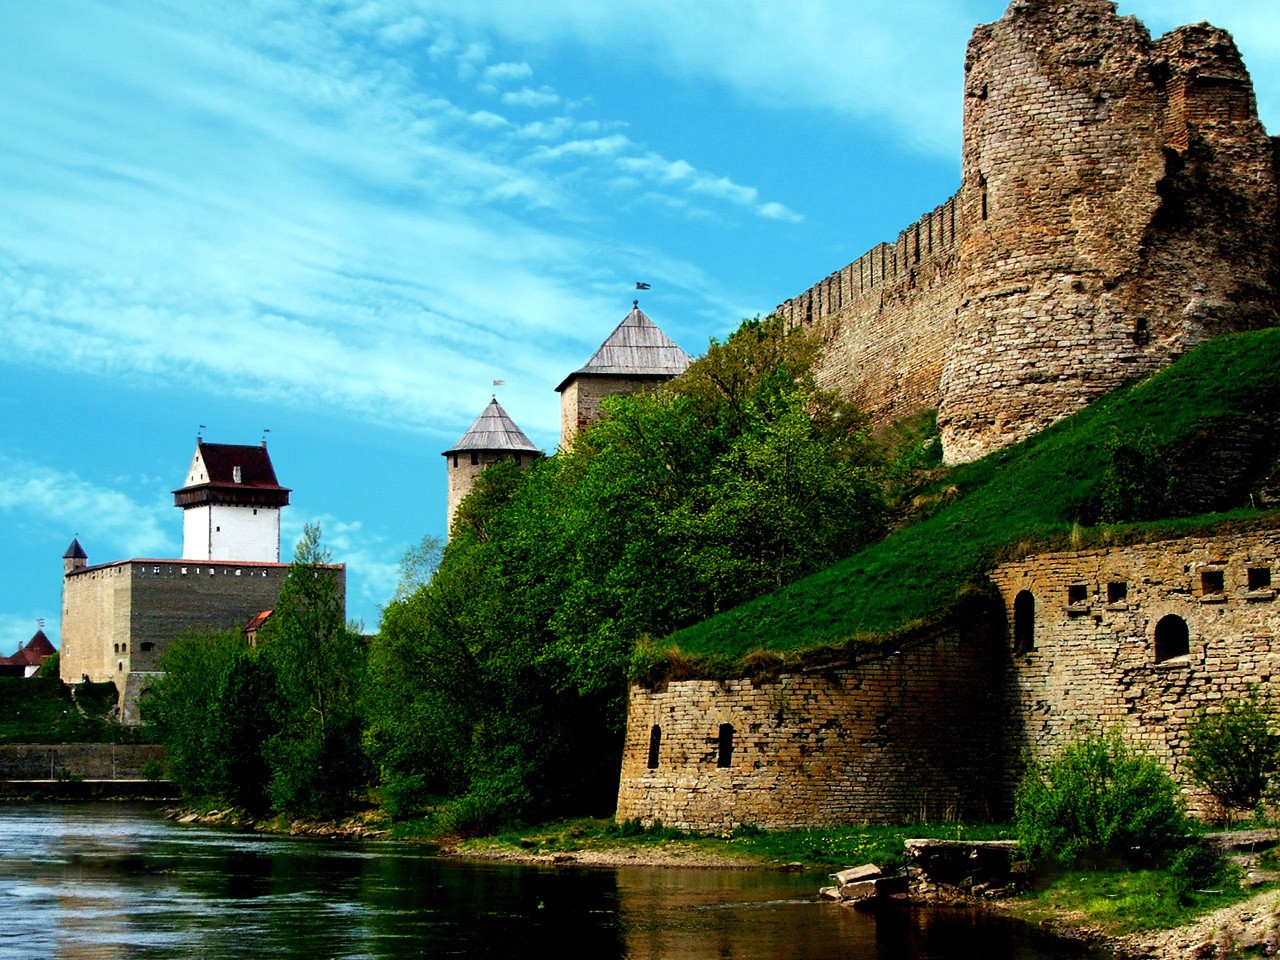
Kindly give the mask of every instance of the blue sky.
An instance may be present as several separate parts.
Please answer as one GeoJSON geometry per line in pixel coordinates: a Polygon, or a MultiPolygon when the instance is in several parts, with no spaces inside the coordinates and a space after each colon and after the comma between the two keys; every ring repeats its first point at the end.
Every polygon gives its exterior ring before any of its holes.
{"type": "MultiPolygon", "coordinates": [[[[12,653],[42,618],[57,643],[62,550],[78,534],[92,562],[179,554],[182,522],[170,492],[182,483],[199,424],[210,442],[269,443],[281,482],[295,490],[284,520],[287,556],[305,521],[319,521],[335,559],[349,564],[349,616],[375,629],[405,548],[444,527],[444,451],[482,410],[497,378],[499,399],[535,442],[551,453],[558,442],[558,381],[583,362],[630,308],[636,280],[652,283],[640,306],[690,353],[839,268],[949,196],[958,187],[961,68],[971,27],[1001,17],[1000,0],[610,2],[486,0],[235,0],[5,0],[0,9],[0,542],[0,654],[12,653]]],[[[1280,133],[1280,18],[1264,0],[1143,0],[1119,5],[1157,33],[1202,18],[1232,30],[1253,73],[1264,123],[1280,133]]]]}

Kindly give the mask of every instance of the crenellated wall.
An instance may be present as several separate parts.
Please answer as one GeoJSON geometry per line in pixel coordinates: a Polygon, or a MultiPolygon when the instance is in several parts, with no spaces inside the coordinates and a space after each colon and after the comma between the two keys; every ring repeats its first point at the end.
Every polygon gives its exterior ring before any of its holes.
{"type": "Polygon", "coordinates": [[[937,405],[942,372],[955,332],[955,317],[963,286],[957,255],[965,226],[955,196],[900,233],[895,244],[881,244],[799,296],[779,306],[776,312],[791,325],[816,325],[823,335],[824,351],[818,382],[854,400],[878,422],[890,422],[937,405]]]}
{"type": "Polygon", "coordinates": [[[899,235],[777,309],[791,323],[817,326],[826,345],[819,380],[863,405],[879,424],[936,405],[947,462],[964,462],[1029,436],[1132,378],[1158,369],[1211,336],[1277,323],[1278,291],[1276,148],[1257,118],[1251,81],[1230,35],[1205,24],[1180,28],[1154,42],[1137,19],[1117,16],[1111,0],[1014,0],[1001,21],[975,29],[966,57],[962,183],[956,196],[899,235]]]}

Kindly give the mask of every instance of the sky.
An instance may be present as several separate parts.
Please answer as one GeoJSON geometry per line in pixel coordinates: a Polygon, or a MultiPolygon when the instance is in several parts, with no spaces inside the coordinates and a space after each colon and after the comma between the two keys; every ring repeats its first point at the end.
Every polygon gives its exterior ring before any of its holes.
{"type": "MultiPolygon", "coordinates": [[[[642,310],[691,354],[819,281],[949,197],[957,189],[964,49],[973,26],[1002,16],[1004,0],[649,0],[645,3],[571,0],[3,0],[0,4],[0,483],[0,656],[14,652],[38,625],[58,644],[62,553],[75,535],[93,562],[181,555],[181,514],[172,506],[200,433],[211,443],[268,443],[280,482],[294,490],[283,520],[284,560],[307,522],[318,522],[335,561],[348,564],[348,615],[372,632],[395,587],[400,557],[425,535],[445,536],[445,475],[442,454],[483,410],[492,392],[535,443],[551,454],[558,444],[558,382],[583,364],[639,297],[642,310]]],[[[1138,15],[1154,34],[1204,19],[1231,30],[1253,75],[1263,123],[1280,134],[1280,17],[1270,0],[1121,0],[1119,13],[1138,15]]]]}

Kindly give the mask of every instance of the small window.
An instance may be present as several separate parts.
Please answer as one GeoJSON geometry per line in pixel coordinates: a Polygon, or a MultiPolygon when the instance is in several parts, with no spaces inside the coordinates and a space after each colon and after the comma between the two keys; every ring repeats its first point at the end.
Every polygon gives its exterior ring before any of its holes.
{"type": "Polygon", "coordinates": [[[142,652],[151,652],[154,648],[154,642],[145,641],[140,644],[140,648],[142,652]]]}
{"type": "Polygon", "coordinates": [[[215,532],[220,532],[220,526],[215,526],[215,532]]]}
{"type": "Polygon", "coordinates": [[[1247,576],[1247,586],[1250,591],[1269,589],[1272,583],[1272,576],[1270,568],[1249,568],[1247,576]]]}
{"type": "Polygon", "coordinates": [[[186,567],[182,567],[180,568],[181,572],[181,575],[185,575],[184,576],[188,574],[188,568],[186,567]]]}
{"type": "Polygon", "coordinates": [[[113,645],[113,652],[119,655],[120,650],[120,646],[118,642],[113,645]]]}
{"type": "Polygon", "coordinates": [[[1107,596],[1108,602],[1113,604],[1123,602],[1127,600],[1128,582],[1109,582],[1107,588],[1107,596]]]}
{"type": "Polygon", "coordinates": [[[160,572],[160,567],[158,566],[154,566],[153,569],[153,574],[157,574],[157,576],[160,572]]]}
{"type": "Polygon", "coordinates": [[[660,725],[654,724],[651,729],[649,741],[649,745],[647,765],[649,769],[655,769],[659,766],[659,761],[662,732],[660,725]]]}
{"type": "Polygon", "coordinates": [[[471,452],[471,465],[479,465],[479,456],[478,452],[471,452]]]}
{"type": "Polygon", "coordinates": [[[123,661],[121,660],[122,661],[118,661],[118,671],[121,672],[123,671],[123,661]]]}
{"type": "Polygon", "coordinates": [[[1220,570],[1205,570],[1201,572],[1201,582],[1202,594],[1206,595],[1219,594],[1224,593],[1224,572],[1220,570]]]}
{"type": "Polygon", "coordinates": [[[1018,654],[1029,652],[1035,648],[1034,635],[1035,603],[1033,593],[1025,590],[1018,593],[1014,601],[1014,652],[1018,654]]]}
{"type": "Polygon", "coordinates": [[[1088,592],[1086,584],[1071,584],[1068,589],[1068,603],[1073,605],[1087,602],[1088,592]]]}
{"type": "Polygon", "coordinates": [[[458,454],[454,453],[452,456],[452,467],[457,468],[459,464],[458,454]]]}
{"type": "Polygon", "coordinates": [[[1176,615],[1167,615],[1157,623],[1154,640],[1156,663],[1163,662],[1175,657],[1184,656],[1189,653],[1189,631],[1185,620],[1176,615]]]}
{"type": "Polygon", "coordinates": [[[734,728],[732,724],[722,723],[719,727],[718,739],[717,766],[721,768],[727,768],[731,766],[734,746],[734,728]]]}
{"type": "Polygon", "coordinates": [[[241,576],[242,571],[240,570],[242,569],[236,569],[234,575],[238,577],[241,576]]]}

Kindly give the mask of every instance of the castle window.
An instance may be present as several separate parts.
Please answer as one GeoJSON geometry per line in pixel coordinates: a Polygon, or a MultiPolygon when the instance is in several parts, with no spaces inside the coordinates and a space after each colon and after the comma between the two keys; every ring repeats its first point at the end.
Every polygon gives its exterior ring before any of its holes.
{"type": "Polygon", "coordinates": [[[153,574],[157,574],[157,576],[160,572],[160,567],[158,566],[154,566],[153,569],[153,574]]]}
{"type": "Polygon", "coordinates": [[[987,220],[989,215],[988,186],[986,176],[979,173],[978,184],[979,182],[981,208],[980,209],[980,216],[983,221],[987,220]]]}
{"type": "Polygon", "coordinates": [[[1250,591],[1269,589],[1272,583],[1272,576],[1270,568],[1249,568],[1247,574],[1247,586],[1250,591]]]}
{"type": "Polygon", "coordinates": [[[151,652],[154,648],[154,642],[141,642],[140,648],[142,652],[151,652]]]}
{"type": "Polygon", "coordinates": [[[1224,592],[1224,572],[1220,570],[1205,570],[1201,572],[1201,591],[1203,595],[1207,595],[1220,594],[1224,592]]]}
{"type": "Polygon", "coordinates": [[[1113,604],[1123,602],[1127,599],[1127,582],[1109,582],[1107,588],[1107,598],[1109,603],[1113,604]]]}
{"type": "Polygon", "coordinates": [[[454,453],[452,456],[452,465],[455,469],[459,465],[458,454],[454,453]]]}
{"type": "Polygon", "coordinates": [[[236,569],[235,572],[235,576],[239,577],[239,575],[240,577],[242,572],[240,569],[236,569]]]}
{"type": "Polygon", "coordinates": [[[114,645],[113,643],[113,652],[119,654],[120,650],[119,647],[119,643],[115,643],[114,645]]]}
{"type": "Polygon", "coordinates": [[[1164,662],[1175,657],[1186,656],[1189,652],[1189,631],[1185,620],[1176,615],[1167,615],[1158,622],[1155,630],[1154,643],[1156,663],[1164,662]]]}
{"type": "Polygon", "coordinates": [[[185,575],[184,576],[188,574],[188,568],[186,567],[180,567],[181,575],[185,575]]]}
{"type": "Polygon", "coordinates": [[[660,749],[662,734],[661,726],[656,724],[651,727],[648,754],[647,765],[649,769],[656,769],[659,764],[660,749]]]}
{"type": "Polygon", "coordinates": [[[478,452],[471,452],[471,465],[479,465],[479,456],[478,452]]]}
{"type": "Polygon", "coordinates": [[[1068,587],[1068,603],[1072,605],[1086,603],[1088,598],[1088,589],[1086,584],[1073,584],[1068,587]]]}
{"type": "Polygon", "coordinates": [[[727,768],[731,766],[734,743],[734,728],[732,724],[724,723],[719,724],[717,758],[717,768],[727,768]]]}
{"type": "Polygon", "coordinates": [[[118,671],[121,672],[123,671],[123,661],[121,660],[122,661],[118,661],[118,671]]]}
{"type": "Polygon", "coordinates": [[[1014,619],[1014,652],[1019,655],[1035,649],[1034,636],[1035,601],[1033,594],[1025,590],[1018,593],[1015,598],[1013,607],[1014,619]]]}

